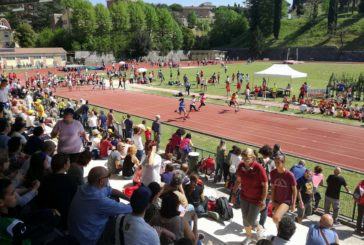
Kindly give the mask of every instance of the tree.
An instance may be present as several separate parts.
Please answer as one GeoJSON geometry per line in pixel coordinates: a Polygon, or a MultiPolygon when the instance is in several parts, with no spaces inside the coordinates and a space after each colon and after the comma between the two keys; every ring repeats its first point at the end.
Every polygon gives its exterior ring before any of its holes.
{"type": "Polygon", "coordinates": [[[75,39],[81,45],[87,41],[95,33],[96,27],[96,18],[95,11],[91,3],[85,0],[74,0],[73,10],[71,20],[72,28],[72,32],[75,39]]]}
{"type": "Polygon", "coordinates": [[[307,2],[309,13],[309,18],[311,22],[316,22],[318,15],[319,7],[319,3],[320,5],[321,0],[307,0],[307,2]]]}
{"type": "Polygon", "coordinates": [[[36,34],[33,29],[31,25],[27,23],[20,23],[15,31],[14,38],[14,39],[20,46],[26,48],[35,46],[36,34]]]}
{"type": "Polygon", "coordinates": [[[364,0],[360,0],[360,2],[358,8],[359,6],[359,12],[363,14],[364,12],[364,0]]]}
{"type": "Polygon", "coordinates": [[[337,24],[337,16],[338,0],[330,0],[329,4],[328,19],[328,31],[331,33],[335,31],[337,24]]]}
{"type": "Polygon", "coordinates": [[[304,15],[305,10],[304,7],[304,0],[296,0],[297,2],[296,8],[296,12],[297,16],[301,16],[304,15]]]}
{"type": "Polygon", "coordinates": [[[275,39],[278,39],[281,25],[282,9],[282,0],[275,0],[274,5],[274,17],[273,28],[273,32],[275,39]]]}
{"type": "Polygon", "coordinates": [[[175,4],[170,5],[169,7],[171,11],[180,12],[182,12],[183,8],[182,5],[178,4],[175,3],[175,4]]]}
{"type": "Polygon", "coordinates": [[[165,8],[161,8],[156,10],[159,17],[157,35],[159,37],[157,45],[157,49],[161,51],[163,55],[164,54],[173,49],[174,45],[173,44],[173,37],[174,29],[175,25],[174,24],[175,22],[170,12],[165,8]]]}
{"type": "Polygon", "coordinates": [[[188,13],[187,17],[188,27],[190,28],[194,28],[197,24],[197,15],[195,11],[191,11],[193,12],[188,13]]]}
{"type": "Polygon", "coordinates": [[[254,57],[257,58],[261,57],[262,54],[265,48],[265,39],[263,33],[261,32],[259,27],[251,33],[252,37],[250,39],[250,49],[254,57]]]}
{"type": "Polygon", "coordinates": [[[249,0],[247,1],[248,5],[248,8],[250,24],[250,31],[253,32],[257,30],[258,27],[265,38],[272,34],[273,24],[273,20],[272,16],[274,16],[273,12],[274,10],[274,1],[270,0],[249,0]]]}
{"type": "Polygon", "coordinates": [[[112,26],[111,43],[111,49],[115,57],[121,57],[124,52],[128,49],[130,40],[127,34],[130,29],[130,19],[128,11],[128,4],[123,1],[118,1],[113,4],[110,8],[110,14],[112,22],[112,26]]]}
{"type": "Polygon", "coordinates": [[[150,49],[155,49],[157,44],[157,40],[158,38],[156,34],[156,32],[158,28],[158,17],[155,9],[152,5],[146,4],[143,5],[144,9],[145,17],[146,21],[148,36],[149,34],[150,44],[150,49]]]}
{"type": "Polygon", "coordinates": [[[183,39],[183,49],[186,50],[190,50],[193,48],[196,39],[194,34],[192,30],[188,28],[184,27],[182,27],[183,39]]]}
{"type": "Polygon", "coordinates": [[[211,39],[211,44],[215,46],[219,46],[230,42],[234,38],[242,34],[247,31],[248,27],[248,22],[244,15],[238,13],[231,9],[224,7],[219,7],[215,12],[215,20],[212,26],[211,35],[210,33],[211,39]]]}
{"type": "Polygon", "coordinates": [[[102,37],[106,35],[109,35],[112,28],[112,22],[110,14],[108,9],[102,4],[99,4],[95,5],[95,14],[97,22],[96,23],[96,28],[95,35],[98,36],[102,37]]]}
{"type": "Polygon", "coordinates": [[[173,37],[172,35],[173,48],[174,50],[178,50],[182,48],[183,44],[183,35],[182,31],[180,27],[175,20],[173,23],[173,37]]]}
{"type": "Polygon", "coordinates": [[[53,46],[54,34],[54,32],[49,28],[45,28],[39,33],[38,33],[36,41],[36,46],[39,47],[49,47],[53,46]]]}

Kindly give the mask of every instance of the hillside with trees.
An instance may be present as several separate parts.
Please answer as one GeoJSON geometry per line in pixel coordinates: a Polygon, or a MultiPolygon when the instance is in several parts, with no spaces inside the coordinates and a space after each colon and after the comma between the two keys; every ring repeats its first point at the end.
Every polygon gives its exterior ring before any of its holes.
{"type": "Polygon", "coordinates": [[[183,7],[178,4],[167,5],[163,4],[153,5],[142,2],[117,1],[109,8],[101,4],[93,5],[87,0],[54,0],[54,3],[35,4],[35,10],[31,13],[12,12],[10,8],[3,11],[15,30],[14,39],[23,47],[62,47],[69,51],[85,50],[94,51],[98,53],[112,53],[117,57],[138,57],[146,55],[150,50],[159,50],[162,54],[174,50],[241,48],[250,48],[256,56],[260,55],[264,49],[274,47],[310,47],[333,46],[343,49],[357,50],[364,49],[364,0],[294,0],[291,7],[285,0],[246,0],[245,5],[223,6],[212,9],[214,19],[199,18],[195,12],[190,12],[187,16],[185,23],[181,18],[183,7]],[[70,13],[70,27],[66,28],[60,24],[52,26],[50,21],[55,13],[61,14],[66,12],[70,13]]]}

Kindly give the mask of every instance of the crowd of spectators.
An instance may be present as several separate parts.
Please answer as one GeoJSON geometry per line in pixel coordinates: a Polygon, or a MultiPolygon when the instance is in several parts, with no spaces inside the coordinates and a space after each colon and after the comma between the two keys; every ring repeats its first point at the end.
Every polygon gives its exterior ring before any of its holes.
{"type": "MultiPolygon", "coordinates": [[[[15,87],[16,79],[1,78],[0,95],[0,213],[0,244],[173,244],[201,244],[204,236],[198,232],[198,217],[209,217],[220,220],[217,213],[208,206],[209,199],[204,195],[205,187],[203,182],[187,163],[188,154],[192,151],[192,135],[179,128],[172,136],[164,154],[159,150],[162,131],[159,114],[149,128],[145,121],[136,126],[130,114],[122,119],[120,129],[115,127],[116,117],[111,109],[107,114],[90,107],[87,101],[81,100],[76,103],[55,97],[49,89],[15,87]],[[125,193],[109,187],[109,178],[119,176],[126,180],[132,180],[132,185],[136,187],[130,198],[130,204],[121,203],[119,198],[125,198],[125,193]],[[93,160],[104,160],[106,167],[93,167],[86,177],[83,169],[93,160]]],[[[272,147],[265,145],[257,152],[235,146],[228,153],[224,141],[217,148],[216,183],[223,179],[231,189],[231,202],[241,208],[246,236],[245,245],[254,242],[253,230],[257,231],[258,239],[262,233],[270,205],[273,209],[273,220],[277,225],[279,234],[266,241],[277,245],[289,240],[295,231],[295,222],[284,214],[298,208],[297,223],[311,213],[311,200],[315,200],[314,209],[317,209],[321,198],[317,188],[323,183],[322,169],[316,167],[313,173],[306,168],[302,160],[289,171],[285,166],[285,156],[279,145],[272,147]]],[[[325,244],[326,239],[332,243],[338,243],[338,236],[329,228],[338,223],[339,202],[341,185],[349,190],[337,167],[327,180],[328,187],[325,196],[325,214],[318,225],[310,227],[306,244],[325,244]],[[333,205],[333,217],[328,215],[333,205]]],[[[363,215],[363,183],[360,184],[358,200],[359,214],[363,215]]],[[[358,219],[357,233],[363,235],[362,219],[358,219]]]]}

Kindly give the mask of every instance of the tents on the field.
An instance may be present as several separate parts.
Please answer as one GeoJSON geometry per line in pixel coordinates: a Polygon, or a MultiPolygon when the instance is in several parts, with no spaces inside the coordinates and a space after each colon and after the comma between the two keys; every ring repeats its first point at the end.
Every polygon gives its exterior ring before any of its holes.
{"type": "Polygon", "coordinates": [[[303,78],[307,77],[307,73],[303,73],[295,70],[288,65],[286,64],[273,64],[272,66],[262,71],[256,72],[254,74],[255,76],[266,77],[281,77],[293,79],[298,78],[303,78]]]}

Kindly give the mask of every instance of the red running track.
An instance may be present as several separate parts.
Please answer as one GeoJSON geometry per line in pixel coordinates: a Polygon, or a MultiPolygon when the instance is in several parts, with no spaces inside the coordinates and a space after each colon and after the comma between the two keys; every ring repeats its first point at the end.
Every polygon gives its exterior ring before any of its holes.
{"type": "MultiPolygon", "coordinates": [[[[89,103],[146,118],[153,119],[156,114],[160,114],[162,122],[227,139],[259,146],[266,144],[272,145],[276,143],[281,144],[283,151],[293,155],[357,171],[364,172],[363,162],[364,144],[364,128],[331,123],[278,114],[243,109],[236,113],[229,107],[209,104],[200,111],[191,113],[190,118],[184,121],[180,115],[174,112],[178,105],[178,99],[118,90],[113,91],[107,90],[99,90],[93,91],[89,88],[83,88],[79,91],[69,92],[65,89],[61,89],[55,94],[74,99],[88,99],[89,103]]],[[[189,102],[185,103],[189,106],[189,102]]]]}

